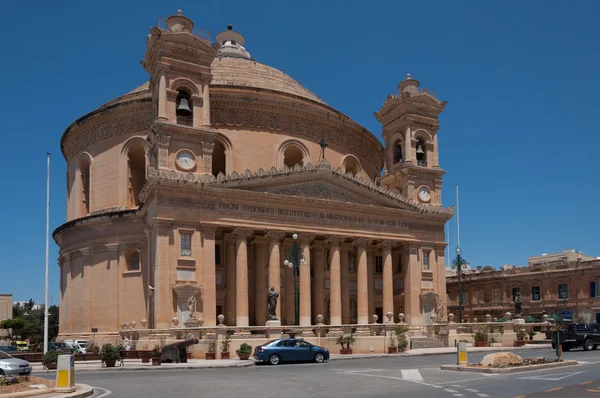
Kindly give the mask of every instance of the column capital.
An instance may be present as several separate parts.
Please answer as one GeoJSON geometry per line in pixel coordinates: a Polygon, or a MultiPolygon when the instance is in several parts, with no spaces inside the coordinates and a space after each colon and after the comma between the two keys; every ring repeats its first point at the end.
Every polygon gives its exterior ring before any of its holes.
{"type": "Polygon", "coordinates": [[[356,238],[352,243],[357,246],[364,246],[369,245],[372,241],[372,239],[362,238],[356,238]]]}
{"type": "Polygon", "coordinates": [[[341,243],[345,241],[345,237],[343,236],[335,235],[331,235],[324,241],[327,243],[331,246],[334,247],[339,247],[341,243]]]}
{"type": "Polygon", "coordinates": [[[326,243],[327,242],[320,240],[318,240],[313,243],[313,247],[317,249],[325,249],[331,246],[326,243]]]}
{"type": "Polygon", "coordinates": [[[379,243],[376,245],[380,248],[385,249],[390,249],[394,246],[395,246],[397,242],[390,240],[384,240],[379,243]]]}
{"type": "Polygon", "coordinates": [[[277,242],[284,238],[286,234],[284,231],[276,230],[269,230],[268,232],[267,230],[266,237],[272,242],[277,242]]]}
{"type": "Polygon", "coordinates": [[[309,244],[315,239],[316,235],[312,233],[300,233],[298,237],[298,241],[302,244],[309,244]]]}
{"type": "Polygon", "coordinates": [[[267,237],[263,235],[255,235],[253,239],[253,243],[258,244],[266,244],[267,242],[267,237]]]}
{"type": "Polygon", "coordinates": [[[152,226],[153,232],[153,233],[157,235],[158,236],[167,236],[170,234],[171,228],[169,225],[161,224],[156,224],[152,226]]]}
{"type": "Polygon", "coordinates": [[[203,223],[199,225],[201,225],[201,229],[203,234],[203,238],[205,237],[210,239],[214,239],[216,234],[217,227],[215,225],[211,224],[203,224],[203,223]]]}
{"type": "Polygon", "coordinates": [[[235,228],[232,234],[236,236],[237,239],[246,239],[252,236],[253,234],[253,230],[249,228],[248,228],[239,227],[235,228]]]}

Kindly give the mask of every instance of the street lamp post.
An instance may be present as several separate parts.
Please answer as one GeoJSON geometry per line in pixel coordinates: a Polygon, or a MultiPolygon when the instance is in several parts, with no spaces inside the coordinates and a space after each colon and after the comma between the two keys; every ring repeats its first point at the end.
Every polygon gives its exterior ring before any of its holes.
{"type": "Polygon", "coordinates": [[[461,250],[460,247],[456,247],[457,261],[457,268],[458,290],[458,301],[459,319],[459,323],[462,323],[462,297],[461,282],[461,278],[462,262],[460,254],[461,254],[461,250]]]}
{"type": "Polygon", "coordinates": [[[299,325],[299,302],[298,281],[300,268],[299,267],[299,262],[303,265],[306,264],[306,260],[304,258],[300,259],[299,248],[297,242],[299,234],[295,233],[292,235],[293,241],[291,253],[292,260],[285,259],[284,264],[290,268],[293,268],[294,272],[294,293],[295,315],[295,325],[299,325]]]}

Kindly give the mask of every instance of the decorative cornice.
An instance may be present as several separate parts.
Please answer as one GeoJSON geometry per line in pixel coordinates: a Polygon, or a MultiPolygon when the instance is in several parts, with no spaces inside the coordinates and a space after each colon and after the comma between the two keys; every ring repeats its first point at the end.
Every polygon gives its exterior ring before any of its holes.
{"type": "Polygon", "coordinates": [[[372,240],[373,239],[362,238],[362,237],[354,240],[353,243],[357,246],[365,246],[371,244],[372,240]]]}
{"type": "Polygon", "coordinates": [[[391,249],[395,244],[396,246],[397,242],[389,240],[384,240],[377,245],[377,247],[384,249],[391,249]]]}
{"type": "Polygon", "coordinates": [[[316,237],[316,235],[312,233],[300,233],[298,237],[298,239],[301,244],[305,244],[307,245],[311,243],[316,237]]]}
{"type": "Polygon", "coordinates": [[[238,227],[234,229],[233,233],[239,241],[239,239],[246,239],[252,236],[253,234],[253,230],[248,228],[238,227]]]}

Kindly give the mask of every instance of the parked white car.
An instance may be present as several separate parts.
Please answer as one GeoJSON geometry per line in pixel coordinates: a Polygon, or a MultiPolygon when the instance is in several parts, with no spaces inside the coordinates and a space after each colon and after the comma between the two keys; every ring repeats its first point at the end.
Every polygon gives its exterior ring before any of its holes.
{"type": "Polygon", "coordinates": [[[5,375],[18,375],[25,376],[30,374],[32,370],[31,364],[27,361],[15,358],[8,354],[3,351],[0,351],[0,376],[5,375]]]}

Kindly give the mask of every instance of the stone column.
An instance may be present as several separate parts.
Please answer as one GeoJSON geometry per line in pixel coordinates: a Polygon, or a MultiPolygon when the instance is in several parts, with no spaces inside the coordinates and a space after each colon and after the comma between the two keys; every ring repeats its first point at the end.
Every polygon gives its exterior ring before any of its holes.
{"type": "Polygon", "coordinates": [[[405,296],[405,304],[404,309],[406,317],[405,321],[410,325],[419,325],[423,324],[423,317],[421,313],[420,297],[421,293],[421,266],[418,260],[418,247],[413,245],[408,245],[407,249],[409,254],[405,257],[409,260],[402,263],[407,265],[404,287],[405,296]]]}
{"type": "Polygon", "coordinates": [[[352,247],[351,244],[346,243],[342,243],[340,247],[340,272],[341,276],[340,280],[341,292],[342,323],[343,324],[350,324],[350,292],[349,269],[348,253],[350,248],[352,247]]]}
{"type": "Polygon", "coordinates": [[[329,321],[330,325],[342,325],[342,299],[340,263],[340,242],[343,241],[343,237],[332,236],[326,241],[329,243],[331,252],[330,281],[330,286],[329,290],[330,294],[329,298],[330,302],[330,319],[329,321]]]}
{"type": "Polygon", "coordinates": [[[211,122],[210,121],[210,101],[209,84],[212,76],[207,75],[203,75],[203,93],[202,91],[203,99],[203,107],[202,126],[210,126],[211,122]]]}
{"type": "Polygon", "coordinates": [[[412,150],[412,140],[410,127],[406,127],[405,135],[404,140],[403,146],[404,154],[404,161],[412,161],[414,158],[412,150]]]}
{"type": "Polygon", "coordinates": [[[225,324],[228,326],[234,326],[236,323],[236,250],[236,239],[234,235],[230,234],[225,234],[224,238],[225,246],[225,256],[226,278],[225,316],[226,318],[225,324]]]}
{"type": "Polygon", "coordinates": [[[368,288],[367,257],[367,246],[372,241],[362,238],[360,238],[355,241],[357,248],[357,259],[358,263],[357,270],[357,323],[361,325],[369,324],[368,288]]]}
{"type": "Polygon", "coordinates": [[[321,315],[325,315],[325,304],[324,300],[325,282],[324,272],[326,267],[326,257],[325,246],[323,242],[319,241],[314,244],[314,257],[313,296],[313,316],[321,315]]]}
{"type": "MultiPolygon", "coordinates": [[[[284,314],[285,316],[285,324],[290,325],[295,324],[295,307],[294,296],[295,292],[294,281],[294,269],[286,266],[284,268],[284,289],[285,291],[282,302],[285,306],[284,314]]],[[[286,241],[282,249],[283,253],[281,257],[285,259],[292,260],[292,259],[287,257],[290,248],[289,247],[290,242],[286,241]]]]}
{"type": "Polygon", "coordinates": [[[378,245],[382,248],[383,264],[383,315],[385,316],[388,312],[392,312],[395,316],[394,308],[393,285],[393,274],[392,251],[393,241],[384,241],[378,245]]]}
{"type": "Polygon", "coordinates": [[[252,234],[252,230],[244,228],[237,228],[233,231],[236,236],[236,249],[237,253],[236,258],[236,326],[240,327],[249,326],[248,286],[248,253],[247,240],[252,234]]]}
{"type": "Polygon", "coordinates": [[[268,289],[266,285],[267,283],[267,269],[266,265],[267,261],[266,245],[267,241],[264,236],[258,236],[254,238],[254,259],[255,257],[254,268],[255,273],[254,282],[254,294],[255,316],[256,325],[260,326],[265,325],[267,318],[267,299],[268,289]]]}
{"type": "Polygon", "coordinates": [[[169,328],[171,325],[171,317],[173,304],[172,299],[173,294],[170,277],[169,244],[170,236],[172,232],[170,227],[166,225],[155,225],[153,231],[153,237],[155,249],[154,268],[155,266],[154,289],[154,328],[169,328]]]}
{"type": "Polygon", "coordinates": [[[217,322],[216,321],[216,281],[215,258],[215,239],[216,227],[212,225],[202,225],[203,259],[203,279],[202,302],[204,326],[216,326],[217,322]]]}
{"type": "Polygon", "coordinates": [[[374,276],[375,248],[369,244],[367,247],[367,262],[368,284],[368,308],[369,322],[371,322],[371,318],[375,313],[374,290],[375,290],[374,281],[374,276]]]}
{"type": "Polygon", "coordinates": [[[306,262],[304,266],[301,261],[299,265],[300,293],[299,302],[300,311],[299,320],[301,326],[309,326],[312,324],[311,313],[311,277],[310,272],[311,268],[310,247],[310,243],[314,240],[315,236],[314,234],[302,233],[299,236],[299,244],[301,256],[306,262]]]}
{"type": "Polygon", "coordinates": [[[166,107],[167,87],[166,78],[165,74],[166,70],[160,71],[158,93],[158,112],[157,119],[163,120],[167,120],[166,107]]]}
{"type": "Polygon", "coordinates": [[[190,96],[191,102],[193,108],[192,113],[193,117],[192,126],[195,128],[200,128],[202,125],[203,113],[202,115],[203,109],[202,105],[203,101],[203,97],[198,95],[194,94],[190,96]]]}
{"type": "MultiPolygon", "coordinates": [[[[267,232],[268,245],[269,261],[268,288],[274,287],[276,292],[281,293],[281,269],[280,269],[282,261],[280,256],[281,248],[280,242],[286,234],[282,231],[271,230],[267,232]]],[[[276,311],[277,319],[281,320],[282,295],[280,295],[276,311]]]]}

